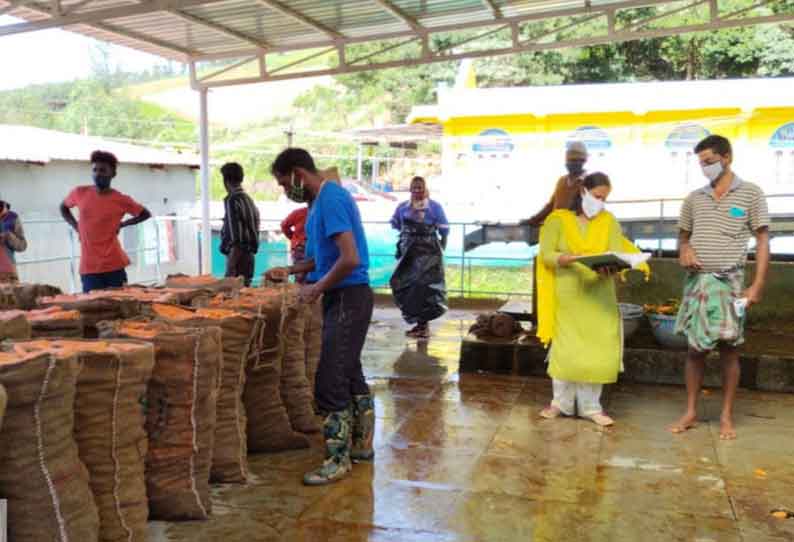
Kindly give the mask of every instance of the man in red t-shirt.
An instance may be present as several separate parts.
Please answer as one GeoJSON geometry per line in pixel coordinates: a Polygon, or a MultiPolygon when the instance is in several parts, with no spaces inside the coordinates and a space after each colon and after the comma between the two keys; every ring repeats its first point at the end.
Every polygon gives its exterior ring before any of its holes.
{"type": "Polygon", "coordinates": [[[151,214],[148,210],[130,197],[115,190],[110,187],[111,181],[116,175],[118,160],[113,154],[103,151],[94,151],[91,156],[93,186],[80,186],[72,190],[62,203],[60,208],[63,219],[78,232],[81,246],[81,256],[80,271],[83,289],[85,293],[98,289],[120,287],[127,283],[126,267],[130,264],[130,260],[122,248],[118,238],[118,233],[122,228],[140,223],[150,218],[151,214]],[[79,212],[79,224],[70,209],[76,207],[79,212]],[[123,220],[125,215],[132,215],[131,219],[123,220]]]}
{"type": "MultiPolygon", "coordinates": [[[[290,241],[290,250],[293,263],[297,263],[305,260],[305,252],[306,238],[305,225],[308,213],[308,207],[302,207],[291,212],[281,223],[281,229],[283,233],[290,241]]],[[[300,279],[301,283],[303,278],[301,274],[300,279]]]]}

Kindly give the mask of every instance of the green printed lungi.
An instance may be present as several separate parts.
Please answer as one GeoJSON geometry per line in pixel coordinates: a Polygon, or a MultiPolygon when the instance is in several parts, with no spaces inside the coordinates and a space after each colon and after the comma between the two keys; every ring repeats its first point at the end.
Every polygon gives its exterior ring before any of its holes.
{"type": "Polygon", "coordinates": [[[744,344],[744,332],[745,316],[737,314],[734,302],[742,296],[744,281],[743,269],[719,273],[690,273],[686,279],[683,298],[677,317],[675,327],[676,332],[687,336],[690,349],[702,352],[707,352],[715,349],[720,344],[735,346],[744,344]]]}

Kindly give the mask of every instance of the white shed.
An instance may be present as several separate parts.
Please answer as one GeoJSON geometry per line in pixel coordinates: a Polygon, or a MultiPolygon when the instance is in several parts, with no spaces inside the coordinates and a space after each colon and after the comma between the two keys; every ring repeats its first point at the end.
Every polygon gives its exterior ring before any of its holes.
{"type": "Polygon", "coordinates": [[[196,173],[200,163],[197,156],[116,142],[105,139],[26,126],[0,125],[0,199],[7,201],[20,216],[26,231],[29,247],[26,252],[17,255],[20,279],[27,282],[43,282],[57,285],[68,291],[79,289],[79,241],[60,217],[59,205],[72,188],[91,183],[90,154],[99,149],[111,152],[119,158],[119,168],[112,187],[129,195],[148,208],[157,219],[122,231],[122,242],[132,261],[128,271],[131,282],[149,282],[171,272],[196,273],[199,260],[197,226],[189,217],[196,201],[196,173]]]}

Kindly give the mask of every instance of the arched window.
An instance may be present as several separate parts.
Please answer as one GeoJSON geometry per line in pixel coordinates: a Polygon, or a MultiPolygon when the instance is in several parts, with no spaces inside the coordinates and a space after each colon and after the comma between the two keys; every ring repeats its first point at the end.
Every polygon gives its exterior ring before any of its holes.
{"type": "Polygon", "coordinates": [[[515,148],[515,146],[509,133],[504,130],[496,128],[492,128],[481,131],[472,145],[472,154],[479,159],[509,158],[515,148]]]}
{"type": "Polygon", "coordinates": [[[769,147],[773,154],[775,183],[780,184],[794,184],[794,122],[790,122],[779,127],[770,138],[769,147]]]}
{"type": "Polygon", "coordinates": [[[685,123],[677,126],[670,132],[665,141],[664,145],[670,159],[672,173],[675,177],[683,179],[686,185],[700,181],[702,177],[698,172],[698,162],[694,154],[694,148],[699,141],[710,135],[710,131],[698,123],[685,123]]]}
{"type": "Polygon", "coordinates": [[[583,143],[587,149],[590,156],[605,156],[607,151],[611,150],[613,143],[608,133],[604,130],[596,126],[582,126],[573,131],[567,138],[566,145],[574,141],[579,141],[583,143]]]}

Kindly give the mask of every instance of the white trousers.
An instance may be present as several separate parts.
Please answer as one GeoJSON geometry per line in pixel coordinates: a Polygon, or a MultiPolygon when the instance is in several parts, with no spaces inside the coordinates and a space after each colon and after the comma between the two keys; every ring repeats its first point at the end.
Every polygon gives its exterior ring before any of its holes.
{"type": "Polygon", "coordinates": [[[573,415],[576,413],[575,404],[578,403],[578,414],[581,416],[590,416],[603,412],[600,402],[603,384],[582,383],[553,379],[553,399],[551,404],[566,415],[573,415]]]}

